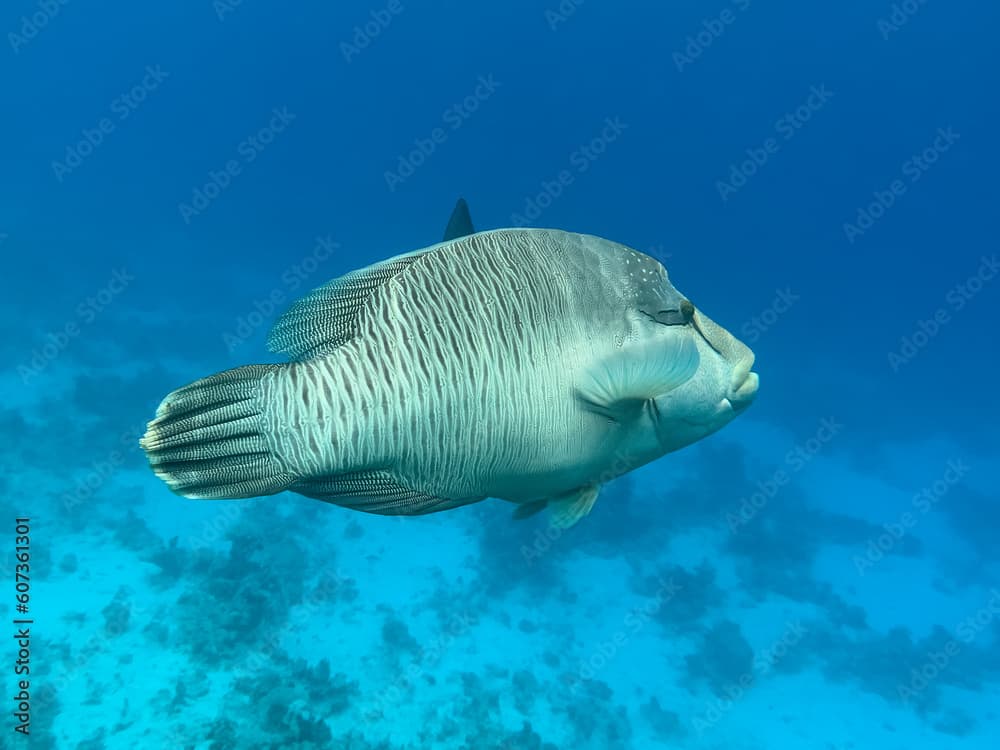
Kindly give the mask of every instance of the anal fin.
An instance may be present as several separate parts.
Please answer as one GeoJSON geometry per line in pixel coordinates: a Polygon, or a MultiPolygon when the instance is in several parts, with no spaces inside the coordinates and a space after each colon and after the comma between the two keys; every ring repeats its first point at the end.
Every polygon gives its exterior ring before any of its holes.
{"type": "Polygon", "coordinates": [[[300,494],[344,507],[364,512],[382,515],[421,515],[445,510],[480,501],[482,497],[455,499],[436,497],[406,487],[397,481],[387,470],[373,470],[300,480],[288,489],[300,494]]]}

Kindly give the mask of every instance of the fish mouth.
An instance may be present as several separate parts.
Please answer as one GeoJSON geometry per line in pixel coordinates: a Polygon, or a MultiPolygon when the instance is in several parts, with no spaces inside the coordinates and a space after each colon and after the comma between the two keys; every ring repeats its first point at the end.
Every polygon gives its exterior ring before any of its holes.
{"type": "Polygon", "coordinates": [[[726,390],[726,394],[721,403],[724,408],[728,406],[738,413],[750,405],[756,396],[759,384],[759,377],[752,369],[756,357],[751,349],[705,315],[695,308],[691,321],[691,325],[700,337],[731,369],[730,381],[726,390]]]}
{"type": "Polygon", "coordinates": [[[733,371],[729,392],[726,399],[735,411],[741,411],[749,406],[756,397],[759,385],[759,375],[751,370],[755,359],[752,351],[749,357],[738,363],[733,371]]]}

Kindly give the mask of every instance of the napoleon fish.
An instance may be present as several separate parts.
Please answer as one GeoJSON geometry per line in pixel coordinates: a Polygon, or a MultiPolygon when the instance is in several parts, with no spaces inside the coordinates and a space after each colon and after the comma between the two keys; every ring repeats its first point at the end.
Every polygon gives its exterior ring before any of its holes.
{"type": "Polygon", "coordinates": [[[250,498],[288,490],[359,511],[389,515],[417,515],[454,508],[492,497],[516,503],[519,518],[549,506],[554,526],[569,527],[589,512],[605,482],[715,432],[747,408],[758,391],[753,351],[701,312],[672,285],[661,262],[626,246],[593,236],[548,229],[501,229],[474,233],[464,201],[459,200],[442,243],[385,260],[329,282],[300,299],[278,320],[268,340],[271,350],[289,355],[289,363],[242,366],[207,377],[172,392],[163,400],[140,442],[155,473],[175,492],[189,498],[250,498]]]}

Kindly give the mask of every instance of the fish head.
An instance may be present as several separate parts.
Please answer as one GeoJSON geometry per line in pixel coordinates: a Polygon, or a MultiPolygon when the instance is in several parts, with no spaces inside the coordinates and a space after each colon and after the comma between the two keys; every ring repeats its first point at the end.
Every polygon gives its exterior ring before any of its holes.
{"type": "Polygon", "coordinates": [[[752,370],[755,357],[751,349],[724,328],[713,321],[676,290],[664,276],[656,293],[658,309],[653,316],[657,323],[673,327],[677,334],[690,335],[699,355],[697,367],[691,377],[675,388],[653,399],[650,411],[659,444],[664,452],[673,451],[695,442],[719,430],[748,408],[756,396],[759,383],[758,374],[752,370]]]}
{"type": "MultiPolygon", "coordinates": [[[[661,455],[691,444],[719,430],[748,408],[758,392],[758,376],[753,370],[754,354],[749,347],[706,315],[672,284],[666,269],[659,260],[626,246],[597,238],[585,238],[584,243],[601,269],[607,294],[622,304],[612,306],[625,312],[623,321],[615,320],[613,325],[624,324],[629,342],[645,342],[636,348],[647,356],[639,365],[631,363],[639,389],[619,385],[617,397],[626,401],[642,393],[645,413],[652,422],[643,424],[645,436],[661,455]],[[651,397],[643,387],[650,384],[664,387],[651,397]],[[645,432],[651,426],[654,433],[645,432]]],[[[582,294],[581,315],[591,314],[588,297],[582,294]]],[[[614,384],[595,391],[616,391],[614,384]]]]}

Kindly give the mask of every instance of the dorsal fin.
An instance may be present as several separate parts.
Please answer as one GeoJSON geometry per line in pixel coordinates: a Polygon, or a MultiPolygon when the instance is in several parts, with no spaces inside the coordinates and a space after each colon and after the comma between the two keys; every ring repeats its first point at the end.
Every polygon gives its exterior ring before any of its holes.
{"type": "MultiPolygon", "coordinates": [[[[349,273],[315,289],[295,302],[277,321],[269,334],[268,343],[270,351],[287,354],[293,360],[302,360],[324,355],[351,339],[356,334],[355,324],[358,311],[377,288],[399,273],[428,251],[420,250],[395,257],[349,273]]],[[[476,233],[465,198],[459,198],[450,217],[444,236],[444,242],[476,233]]]]}
{"type": "Polygon", "coordinates": [[[448,223],[444,234],[443,241],[448,241],[469,235],[474,234],[475,231],[467,203],[463,198],[459,198],[454,208],[448,223]]]}
{"type": "Polygon", "coordinates": [[[397,256],[349,273],[315,289],[295,302],[277,321],[267,337],[270,351],[287,354],[293,360],[302,360],[324,355],[351,339],[356,334],[356,320],[358,312],[375,290],[424,255],[429,250],[421,250],[397,256]]]}

